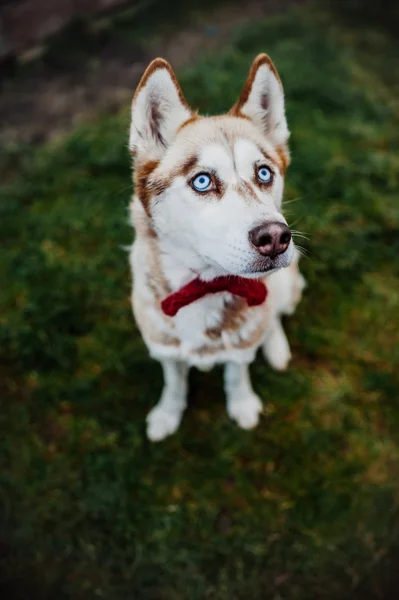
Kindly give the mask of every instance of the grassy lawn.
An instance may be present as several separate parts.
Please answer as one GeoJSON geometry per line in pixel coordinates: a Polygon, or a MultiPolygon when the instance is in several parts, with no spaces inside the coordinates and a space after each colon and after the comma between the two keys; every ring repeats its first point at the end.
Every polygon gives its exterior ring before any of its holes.
{"type": "Polygon", "coordinates": [[[2,274],[1,355],[2,483],[1,497],[2,569],[10,590],[7,598],[142,600],[301,600],[346,598],[379,580],[383,563],[399,541],[399,471],[398,340],[399,288],[398,128],[397,43],[386,34],[350,29],[327,15],[294,9],[244,29],[226,53],[203,59],[181,74],[183,88],[190,102],[206,112],[225,111],[234,102],[254,55],[268,51],[280,71],[287,95],[292,154],[285,195],[289,222],[309,234],[302,269],[310,285],[296,315],[286,323],[295,357],[287,374],[274,374],[260,357],[252,367],[254,386],[266,403],[262,424],[253,432],[240,431],[225,415],[220,370],[207,374],[192,373],[190,405],[178,434],[156,446],[144,438],[144,417],[161,392],[160,366],[150,360],[132,319],[129,301],[130,278],[125,248],[132,240],[126,210],[131,190],[131,172],[127,148],[128,108],[115,117],[100,116],[60,142],[41,148],[7,148],[0,153],[1,184],[2,274]]]}

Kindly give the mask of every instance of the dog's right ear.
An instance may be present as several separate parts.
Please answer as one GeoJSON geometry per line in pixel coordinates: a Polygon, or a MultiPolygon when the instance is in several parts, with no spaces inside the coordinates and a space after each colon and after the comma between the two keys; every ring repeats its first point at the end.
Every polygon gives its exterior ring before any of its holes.
{"type": "Polygon", "coordinates": [[[282,84],[276,69],[269,56],[260,53],[255,59],[250,69],[248,77],[238,101],[229,112],[236,116],[243,116],[250,119],[267,138],[278,147],[285,147],[289,136],[289,132],[285,115],[284,94],[282,84]]]}
{"type": "Polygon", "coordinates": [[[158,160],[175,137],[179,127],[193,115],[184,97],[175,75],[169,63],[161,58],[157,58],[150,63],[143,76],[137,88],[133,98],[131,112],[131,122],[129,148],[133,155],[143,155],[146,159],[158,160]]]}

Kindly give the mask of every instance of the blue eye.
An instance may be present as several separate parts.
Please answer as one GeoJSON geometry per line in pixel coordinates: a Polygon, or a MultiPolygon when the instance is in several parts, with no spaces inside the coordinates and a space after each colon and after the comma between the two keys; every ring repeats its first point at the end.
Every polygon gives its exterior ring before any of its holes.
{"type": "Polygon", "coordinates": [[[270,183],[272,179],[272,173],[269,168],[265,166],[260,166],[262,167],[259,167],[257,172],[258,178],[261,182],[266,183],[270,183]]]}
{"type": "Polygon", "coordinates": [[[211,178],[208,174],[204,173],[201,173],[194,178],[191,183],[194,189],[200,192],[203,192],[208,191],[211,187],[212,182],[211,178]]]}

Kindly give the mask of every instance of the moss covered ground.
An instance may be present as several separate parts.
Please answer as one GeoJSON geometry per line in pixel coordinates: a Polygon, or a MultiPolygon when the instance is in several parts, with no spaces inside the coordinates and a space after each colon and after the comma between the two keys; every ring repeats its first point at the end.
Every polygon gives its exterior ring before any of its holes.
{"type": "Polygon", "coordinates": [[[398,338],[399,290],[398,125],[397,42],[386,33],[347,26],[331,14],[292,8],[283,14],[252,24],[236,34],[234,44],[218,56],[203,58],[179,75],[189,102],[208,113],[224,112],[234,103],[253,57],[262,50],[272,55],[286,89],[292,153],[285,194],[288,221],[309,236],[301,242],[308,256],[301,263],[309,286],[295,316],[286,323],[295,358],[286,374],[273,373],[260,357],[252,367],[254,386],[266,403],[261,425],[251,433],[240,430],[226,417],[219,369],[207,374],[192,373],[190,404],[179,433],[161,444],[149,444],[144,435],[145,415],[158,398],[162,384],[160,366],[150,359],[131,317],[129,300],[130,278],[125,248],[133,236],[127,221],[127,206],[131,192],[131,169],[127,150],[128,106],[116,116],[100,115],[65,139],[44,147],[7,147],[0,152],[2,253],[1,320],[1,453],[3,458],[1,502],[2,568],[9,598],[203,600],[298,600],[354,598],[361,590],[378,590],[384,566],[398,544],[399,473],[398,338]]]}

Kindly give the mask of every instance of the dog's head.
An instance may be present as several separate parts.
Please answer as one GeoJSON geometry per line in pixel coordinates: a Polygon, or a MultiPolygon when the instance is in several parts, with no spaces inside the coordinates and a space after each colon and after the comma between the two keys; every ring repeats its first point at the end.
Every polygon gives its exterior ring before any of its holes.
{"type": "Polygon", "coordinates": [[[130,149],[135,158],[136,191],[159,239],[188,266],[203,272],[208,269],[217,274],[231,274],[252,277],[261,275],[289,265],[294,253],[290,230],[281,212],[284,173],[289,161],[287,142],[289,134],[285,116],[283,88],[276,69],[267,55],[261,54],[254,60],[240,98],[227,115],[213,117],[201,117],[191,110],[186,101],[172,69],[166,61],[157,58],[150,64],[143,76],[133,98],[130,137],[130,149]]]}

